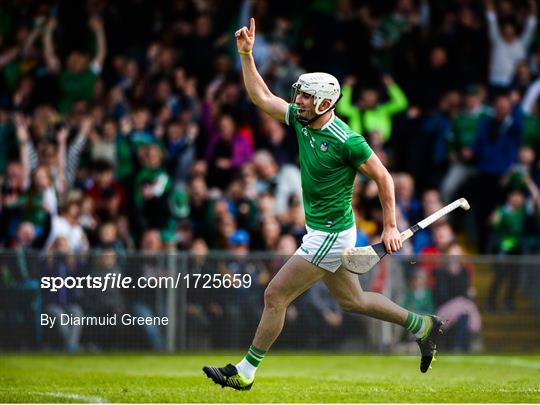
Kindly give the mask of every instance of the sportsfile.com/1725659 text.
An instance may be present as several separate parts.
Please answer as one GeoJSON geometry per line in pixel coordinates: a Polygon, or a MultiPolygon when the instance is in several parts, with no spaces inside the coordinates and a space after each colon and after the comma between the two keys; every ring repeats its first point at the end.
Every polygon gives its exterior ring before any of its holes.
{"type": "Polygon", "coordinates": [[[75,289],[98,289],[102,291],[112,288],[128,289],[131,288],[201,288],[205,289],[230,288],[250,288],[252,284],[251,274],[245,274],[186,274],[178,273],[175,277],[171,276],[158,276],[140,277],[134,278],[117,273],[108,273],[103,276],[76,276],[60,277],[46,276],[41,278],[41,289],[45,289],[50,291],[55,292],[62,288],[75,289]]]}

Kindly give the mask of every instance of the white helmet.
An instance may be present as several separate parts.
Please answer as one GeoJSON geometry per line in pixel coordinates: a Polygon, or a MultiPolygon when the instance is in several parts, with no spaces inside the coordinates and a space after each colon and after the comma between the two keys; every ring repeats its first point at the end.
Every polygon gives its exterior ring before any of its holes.
{"type": "Polygon", "coordinates": [[[335,77],[327,73],[319,72],[301,74],[297,81],[292,86],[292,101],[293,103],[299,91],[312,95],[314,97],[315,113],[319,115],[323,114],[335,106],[341,95],[339,82],[335,77]],[[320,112],[320,106],[325,99],[329,99],[331,103],[330,107],[320,112]]]}

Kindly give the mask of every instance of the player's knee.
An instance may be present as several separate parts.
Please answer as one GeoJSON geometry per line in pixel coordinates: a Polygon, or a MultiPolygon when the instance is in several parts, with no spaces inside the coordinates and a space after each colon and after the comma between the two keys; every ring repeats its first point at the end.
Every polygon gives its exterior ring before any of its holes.
{"type": "Polygon", "coordinates": [[[280,289],[270,284],[265,290],[264,296],[264,300],[265,308],[270,309],[278,309],[286,307],[286,303],[280,292],[280,289]]]}

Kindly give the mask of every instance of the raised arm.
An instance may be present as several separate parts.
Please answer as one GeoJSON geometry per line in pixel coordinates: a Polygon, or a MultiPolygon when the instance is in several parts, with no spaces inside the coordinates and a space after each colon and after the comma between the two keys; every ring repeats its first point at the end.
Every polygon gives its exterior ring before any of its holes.
{"type": "Polygon", "coordinates": [[[535,215],[540,215],[540,191],[538,187],[534,181],[531,177],[529,173],[526,173],[523,180],[528,189],[530,193],[532,209],[533,209],[535,215]]]}
{"type": "Polygon", "coordinates": [[[6,65],[10,63],[12,61],[17,57],[19,53],[19,49],[17,47],[13,47],[13,48],[7,50],[0,54],[0,68],[2,68],[6,65]]]}
{"type": "Polygon", "coordinates": [[[53,37],[53,33],[57,25],[56,18],[50,17],[45,28],[45,32],[43,37],[44,53],[47,68],[50,72],[57,73],[60,71],[60,62],[54,50],[53,37]]]}
{"type": "Polygon", "coordinates": [[[36,40],[39,36],[42,28],[45,22],[43,17],[42,17],[35,19],[34,27],[24,44],[22,50],[22,54],[25,55],[32,46],[36,40]]]}
{"type": "Polygon", "coordinates": [[[67,141],[69,134],[69,130],[66,126],[62,126],[56,133],[56,137],[58,145],[58,160],[57,175],[55,187],[59,195],[63,195],[67,190],[67,182],[65,174],[67,165],[67,141]]]}
{"type": "Polygon", "coordinates": [[[528,18],[527,19],[526,24],[520,39],[523,45],[528,48],[533,38],[536,29],[537,23],[537,9],[536,0],[529,0],[530,9],[528,18]]]}
{"type": "Polygon", "coordinates": [[[500,42],[501,40],[495,7],[495,6],[492,0],[485,0],[486,17],[488,24],[488,30],[490,42],[495,43],[500,42]]]}
{"type": "Polygon", "coordinates": [[[383,230],[381,239],[389,253],[395,252],[402,248],[402,243],[400,234],[397,228],[395,196],[394,189],[394,183],[392,177],[375,153],[373,153],[365,162],[359,166],[358,170],[374,180],[378,187],[379,197],[383,210],[383,230]]]}
{"type": "Polygon", "coordinates": [[[533,114],[534,107],[540,94],[540,80],[538,79],[532,83],[528,88],[523,98],[522,105],[523,110],[525,113],[530,115],[533,114]]]}
{"type": "Polygon", "coordinates": [[[93,128],[94,123],[92,118],[88,116],[83,119],[80,126],[78,135],[75,138],[67,150],[67,154],[64,173],[68,188],[72,186],[75,180],[76,171],[79,163],[81,153],[82,153],[90,132],[93,128]]]}
{"type": "Polygon", "coordinates": [[[97,49],[96,54],[93,61],[93,64],[97,64],[99,71],[103,68],[106,56],[106,37],[104,28],[102,20],[98,16],[94,16],[90,18],[89,23],[90,28],[92,29],[96,38],[97,45],[97,49]]]}
{"type": "Polygon", "coordinates": [[[356,82],[356,78],[354,76],[350,76],[345,79],[344,87],[343,85],[342,90],[342,97],[336,106],[336,112],[341,115],[347,118],[350,128],[354,131],[358,133],[362,133],[361,118],[360,110],[354,104],[352,99],[353,91],[353,87],[356,82]]]}
{"type": "Polygon", "coordinates": [[[397,114],[406,110],[408,106],[408,100],[404,92],[394,80],[390,75],[386,75],[383,77],[383,81],[386,87],[389,96],[389,100],[381,105],[385,112],[391,115],[397,114]]]}
{"type": "Polygon", "coordinates": [[[284,100],[274,95],[270,90],[258,72],[253,58],[252,51],[255,39],[255,20],[251,17],[249,30],[245,25],[235,33],[237,48],[241,58],[243,77],[245,86],[249,96],[253,103],[262,110],[274,118],[285,123],[285,118],[288,108],[288,103],[284,100]]]}
{"type": "Polygon", "coordinates": [[[28,128],[28,124],[27,120],[22,113],[16,113],[14,116],[16,128],[16,134],[19,145],[20,160],[23,168],[24,186],[25,190],[30,184],[31,171],[32,169],[30,159],[31,159],[30,144],[31,140],[30,135],[28,128]]]}

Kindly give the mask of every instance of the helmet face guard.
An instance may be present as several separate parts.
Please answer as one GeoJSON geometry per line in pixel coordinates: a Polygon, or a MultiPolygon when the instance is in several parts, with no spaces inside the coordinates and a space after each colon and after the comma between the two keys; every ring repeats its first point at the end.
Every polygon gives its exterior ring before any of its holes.
{"type": "MultiPolygon", "coordinates": [[[[301,85],[298,81],[291,86],[291,103],[295,103],[296,98],[299,93],[303,92],[302,88],[301,90],[301,85]]],[[[298,114],[302,111],[305,111],[305,109],[300,109],[302,108],[298,107],[295,113],[296,118],[299,122],[305,126],[309,123],[308,119],[298,114]]],[[[306,94],[309,94],[309,93],[306,92],[306,94]]],[[[313,97],[314,96],[310,94],[311,96],[313,97]]]]}
{"type": "Polygon", "coordinates": [[[335,77],[326,73],[310,73],[301,75],[298,80],[292,86],[292,97],[291,101],[294,103],[297,95],[301,92],[311,95],[313,98],[315,109],[315,117],[309,120],[300,116],[297,111],[296,119],[304,125],[307,125],[335,107],[341,96],[339,83],[335,77]],[[323,110],[320,108],[324,100],[329,100],[331,105],[323,110]]]}

